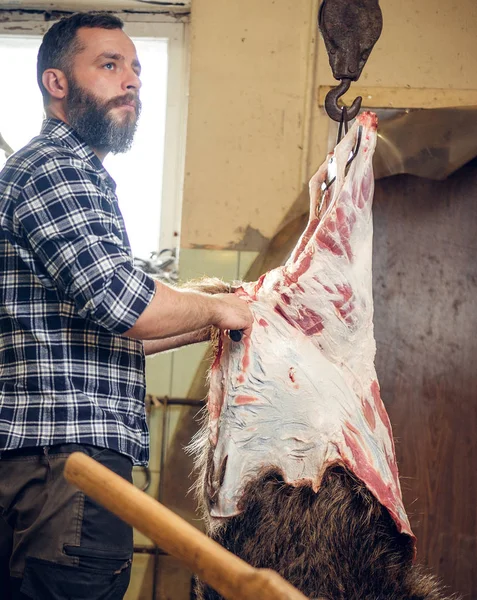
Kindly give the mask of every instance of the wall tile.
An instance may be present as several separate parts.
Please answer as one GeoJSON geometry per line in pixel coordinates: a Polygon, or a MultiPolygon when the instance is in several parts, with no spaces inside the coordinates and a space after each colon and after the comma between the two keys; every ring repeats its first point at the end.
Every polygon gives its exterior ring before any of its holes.
{"type": "Polygon", "coordinates": [[[179,257],[179,275],[181,282],[205,276],[214,276],[229,281],[236,279],[237,275],[238,251],[230,251],[208,250],[200,249],[196,250],[192,249],[181,249],[179,257]]]}
{"type": "Polygon", "coordinates": [[[154,557],[150,555],[136,553],[133,558],[133,562],[130,583],[126,595],[124,596],[124,600],[149,600],[152,598],[153,576],[154,557]]]}
{"type": "Polygon", "coordinates": [[[242,280],[250,267],[259,253],[254,251],[240,251],[238,259],[238,270],[237,279],[242,280]]]}
{"type": "MultiPolygon", "coordinates": [[[[152,407],[149,417],[150,445],[150,458],[149,467],[151,471],[160,473],[160,461],[162,450],[162,433],[164,425],[164,410],[162,406],[160,407],[152,407]]],[[[183,409],[181,406],[168,406],[167,410],[166,427],[167,442],[166,449],[166,454],[174,437],[177,426],[179,425],[183,409]]]]}
{"type": "Polygon", "coordinates": [[[147,393],[159,396],[170,395],[171,391],[172,363],[172,353],[170,352],[153,355],[146,358],[146,385],[147,393]]]}
{"type": "Polygon", "coordinates": [[[174,353],[172,371],[172,380],[171,397],[178,398],[183,398],[187,397],[188,392],[193,380],[198,367],[203,359],[208,346],[206,342],[181,348],[174,353]]]}

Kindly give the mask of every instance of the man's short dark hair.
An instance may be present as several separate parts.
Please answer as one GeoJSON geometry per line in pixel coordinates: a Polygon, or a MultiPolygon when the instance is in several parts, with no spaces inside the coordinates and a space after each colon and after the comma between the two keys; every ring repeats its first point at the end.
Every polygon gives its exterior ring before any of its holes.
{"type": "Polygon", "coordinates": [[[78,28],[123,29],[123,21],[119,18],[106,12],[89,12],[87,13],[76,13],[57,22],[47,32],[44,37],[38,53],[37,64],[37,79],[45,104],[49,102],[50,95],[42,83],[42,76],[45,70],[53,68],[63,71],[67,76],[71,74],[71,62],[73,57],[83,49],[77,37],[78,28]]]}

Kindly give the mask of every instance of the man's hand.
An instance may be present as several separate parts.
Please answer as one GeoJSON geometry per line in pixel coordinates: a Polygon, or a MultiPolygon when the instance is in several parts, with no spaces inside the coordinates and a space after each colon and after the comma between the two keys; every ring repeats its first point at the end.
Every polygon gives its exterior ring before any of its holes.
{"type": "Polygon", "coordinates": [[[245,301],[233,294],[222,294],[212,295],[199,292],[177,289],[160,282],[156,281],[156,294],[148,306],[139,317],[134,326],[123,334],[134,339],[149,340],[167,338],[196,331],[212,325],[223,330],[243,330],[244,335],[250,335],[253,317],[249,307],[245,301]]]}
{"type": "Polygon", "coordinates": [[[212,297],[216,302],[216,311],[213,325],[223,330],[242,330],[245,336],[250,336],[253,320],[253,316],[247,302],[241,298],[233,294],[219,294],[212,297]]]}

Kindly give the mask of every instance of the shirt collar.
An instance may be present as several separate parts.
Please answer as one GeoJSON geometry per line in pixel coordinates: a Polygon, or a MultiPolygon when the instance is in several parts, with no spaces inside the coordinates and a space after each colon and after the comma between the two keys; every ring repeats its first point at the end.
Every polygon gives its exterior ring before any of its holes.
{"type": "Polygon", "coordinates": [[[57,143],[74,151],[78,157],[87,161],[91,164],[105,182],[114,192],[116,188],[116,183],[104,167],[101,161],[93,151],[91,147],[85,143],[73,128],[63,121],[52,118],[48,118],[43,121],[41,135],[54,139],[57,143]]]}

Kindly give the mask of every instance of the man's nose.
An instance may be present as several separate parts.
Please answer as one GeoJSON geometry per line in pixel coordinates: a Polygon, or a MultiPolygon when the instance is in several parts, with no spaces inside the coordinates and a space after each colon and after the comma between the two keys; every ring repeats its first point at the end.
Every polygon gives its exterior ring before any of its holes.
{"type": "Polygon", "coordinates": [[[132,69],[129,68],[123,81],[123,88],[129,91],[132,90],[140,90],[142,83],[138,74],[132,69]]]}

